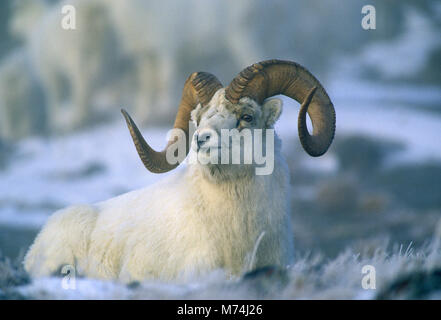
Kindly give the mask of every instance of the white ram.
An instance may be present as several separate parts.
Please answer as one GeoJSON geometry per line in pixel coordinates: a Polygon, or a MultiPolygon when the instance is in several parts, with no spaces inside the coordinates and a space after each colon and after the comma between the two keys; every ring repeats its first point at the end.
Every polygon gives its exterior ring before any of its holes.
{"type": "Polygon", "coordinates": [[[253,4],[252,0],[237,2],[219,0],[208,2],[201,0],[180,1],[108,0],[65,0],[52,5],[43,0],[16,0],[10,27],[11,31],[15,36],[24,40],[34,68],[46,95],[48,123],[53,131],[68,131],[82,126],[90,119],[93,112],[108,111],[109,106],[121,103],[129,107],[142,122],[156,123],[169,118],[173,111],[169,103],[174,97],[172,89],[178,87],[183,71],[189,64],[187,57],[192,56],[192,62],[199,60],[213,60],[219,57],[219,53],[226,55],[239,65],[247,64],[260,57],[259,48],[249,35],[250,26],[246,24],[246,16],[253,4]],[[76,30],[66,30],[61,27],[62,9],[66,4],[75,8],[76,30]],[[125,95],[120,92],[121,87],[128,89],[125,95]]]}
{"type": "Polygon", "coordinates": [[[92,106],[94,102],[93,96],[108,78],[112,76],[112,72],[120,59],[115,32],[107,10],[99,1],[82,0],[62,1],[52,6],[43,0],[15,0],[13,8],[13,12],[9,27],[11,34],[23,41],[25,49],[30,58],[31,65],[43,89],[46,99],[46,106],[47,126],[53,131],[68,131],[81,126],[91,117],[92,106]],[[76,19],[75,30],[63,29],[61,23],[63,18],[62,9],[66,4],[74,6],[76,19]]]}
{"type": "MultiPolygon", "coordinates": [[[[254,139],[259,132],[272,129],[282,110],[281,99],[266,99],[281,93],[302,102],[298,124],[300,141],[308,155],[317,156],[325,153],[333,139],[335,127],[335,115],[332,103],[321,84],[304,68],[294,62],[271,60],[255,64],[245,69],[225,89],[213,75],[201,72],[192,74],[186,82],[174,126],[189,139],[189,120],[193,121],[197,128],[191,139],[190,159],[197,159],[158,183],[94,205],[80,205],[61,210],[52,216],[38,236],[25,257],[25,269],[33,276],[48,276],[64,264],[75,266],[78,273],[88,276],[127,282],[146,279],[177,280],[216,269],[222,269],[232,276],[240,275],[245,269],[272,265],[287,266],[290,262],[293,254],[289,204],[289,179],[287,165],[280,151],[281,144],[276,135],[274,153],[274,169],[271,174],[257,175],[255,170],[258,166],[256,158],[249,164],[218,164],[206,160],[213,156],[210,152],[219,148],[230,152],[236,143],[213,139],[214,133],[221,134],[222,129],[242,131],[249,129],[254,139]],[[310,136],[306,127],[306,111],[312,120],[314,131],[310,136]]],[[[156,152],[146,143],[130,116],[123,112],[138,153],[147,169],[156,173],[166,172],[175,168],[179,163],[172,163],[169,158],[180,139],[172,138],[163,152],[156,152]]],[[[263,140],[263,149],[271,141],[263,140]]]]}

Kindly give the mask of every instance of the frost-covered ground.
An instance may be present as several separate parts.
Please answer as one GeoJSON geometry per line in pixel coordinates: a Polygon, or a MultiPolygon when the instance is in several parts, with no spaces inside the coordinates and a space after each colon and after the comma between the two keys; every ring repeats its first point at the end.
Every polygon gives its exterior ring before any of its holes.
{"type": "Polygon", "coordinates": [[[377,247],[371,251],[367,250],[361,253],[346,250],[333,260],[327,260],[320,256],[307,255],[296,259],[295,263],[287,270],[270,269],[247,275],[241,279],[226,280],[222,271],[215,271],[192,282],[177,284],[148,281],[126,285],[109,281],[80,278],[74,280],[57,277],[36,279],[31,282],[23,273],[5,262],[0,262],[0,298],[25,299],[262,299],[412,299],[441,299],[441,234],[438,234],[430,245],[416,251],[410,246],[406,248],[402,246],[393,248],[389,253],[384,245],[377,247]],[[372,277],[369,282],[373,287],[362,287],[368,272],[362,270],[366,266],[373,267],[375,274],[369,273],[372,277]]]}

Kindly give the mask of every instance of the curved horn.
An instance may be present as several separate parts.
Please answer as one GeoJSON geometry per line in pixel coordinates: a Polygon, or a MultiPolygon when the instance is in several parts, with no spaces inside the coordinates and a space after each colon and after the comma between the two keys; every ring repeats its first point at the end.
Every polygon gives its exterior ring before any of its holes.
{"type": "Polygon", "coordinates": [[[260,104],[267,98],[278,94],[282,94],[294,99],[302,104],[299,114],[298,125],[299,137],[304,150],[310,155],[315,157],[324,154],[329,147],[333,139],[335,132],[335,111],[332,103],[328,95],[323,87],[320,83],[310,72],[300,65],[294,62],[277,60],[269,60],[254,64],[246,68],[237,76],[232,81],[226,89],[226,98],[233,103],[238,103],[242,97],[250,97],[260,104]],[[306,124],[306,112],[308,112],[313,125],[313,135],[309,134],[306,124]]]}
{"type": "MultiPolygon", "coordinates": [[[[185,133],[186,137],[186,143],[188,143],[190,113],[200,102],[203,106],[208,104],[215,92],[223,86],[215,76],[211,74],[203,72],[192,73],[186,81],[184,87],[180,104],[177,113],[174,125],[174,128],[182,129],[185,133]]],[[[128,113],[122,109],[121,111],[124,116],[137,151],[145,167],[150,171],[154,173],[164,173],[176,168],[179,164],[169,164],[166,159],[167,148],[177,140],[170,140],[164,150],[160,152],[153,150],[145,140],[134,122],[128,113]]],[[[189,149],[187,144],[186,156],[188,153],[189,149]]]]}

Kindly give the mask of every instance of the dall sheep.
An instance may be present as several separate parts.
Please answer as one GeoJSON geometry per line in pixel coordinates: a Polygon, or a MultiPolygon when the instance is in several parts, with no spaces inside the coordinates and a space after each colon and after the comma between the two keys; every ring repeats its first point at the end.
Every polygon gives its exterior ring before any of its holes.
{"type": "MultiPolygon", "coordinates": [[[[130,58],[134,65],[134,72],[137,86],[135,90],[134,105],[135,115],[143,122],[165,117],[173,113],[170,102],[175,97],[174,93],[188,74],[185,70],[195,63],[201,64],[200,60],[207,61],[219,60],[219,53],[230,58],[227,70],[229,65],[246,65],[261,58],[262,54],[261,42],[255,41],[251,31],[253,27],[248,24],[248,16],[255,4],[255,0],[215,0],[208,2],[204,0],[180,0],[158,1],[132,0],[95,0],[102,2],[107,7],[116,30],[124,54],[130,58]]],[[[221,69],[226,75],[230,74],[221,69]]]]}
{"type": "Polygon", "coordinates": [[[24,47],[30,57],[31,64],[45,94],[47,123],[50,130],[55,132],[68,131],[82,126],[91,115],[93,100],[93,95],[100,87],[105,80],[109,78],[119,58],[119,54],[115,32],[106,7],[97,1],[84,0],[62,1],[54,5],[49,5],[45,0],[23,0],[14,2],[13,13],[9,28],[12,35],[24,41],[24,47]],[[74,6],[76,19],[75,30],[63,29],[61,23],[63,17],[62,10],[64,5],[74,6]]]}
{"type": "Polygon", "coordinates": [[[259,57],[259,48],[249,35],[250,26],[246,25],[246,15],[252,5],[252,0],[241,1],[240,4],[219,0],[208,3],[203,0],[180,1],[108,0],[66,0],[51,4],[43,0],[16,0],[9,28],[12,34],[24,42],[39,80],[46,96],[48,125],[53,132],[69,131],[82,126],[90,120],[92,112],[109,111],[108,104],[115,105],[115,100],[128,106],[142,123],[168,120],[173,111],[169,102],[173,97],[172,90],[178,86],[188,63],[188,55],[193,56],[193,61],[216,59],[220,53],[226,53],[239,65],[247,64],[259,57]],[[76,30],[65,30],[61,27],[62,9],[65,4],[75,8],[76,30]],[[120,87],[129,88],[130,94],[126,95],[120,93],[120,87]],[[198,48],[197,53],[193,52],[194,48],[198,48]],[[224,18],[218,20],[218,14],[224,18]]]}
{"type": "MultiPolygon", "coordinates": [[[[25,269],[34,277],[52,275],[61,265],[73,265],[81,275],[127,282],[149,279],[174,280],[184,279],[216,269],[223,269],[231,276],[238,276],[248,268],[257,268],[269,265],[288,266],[293,259],[293,237],[290,225],[289,194],[289,178],[287,164],[281,153],[281,141],[274,135],[274,165],[272,173],[259,175],[255,170],[260,166],[254,157],[252,163],[225,164],[208,161],[215,149],[231,152],[244,139],[234,142],[217,141],[214,137],[225,129],[241,133],[248,130],[256,140],[258,132],[271,132],[282,111],[282,102],[278,99],[266,99],[278,94],[286,95],[302,103],[298,120],[299,138],[304,149],[310,156],[319,156],[326,152],[333,139],[335,130],[335,114],[333,105],[325,90],[316,78],[299,64],[290,61],[268,60],[253,65],[243,70],[225,89],[212,74],[201,72],[193,73],[186,81],[173,128],[182,133],[189,146],[180,161],[189,154],[189,159],[196,159],[181,170],[176,171],[158,183],[93,205],[77,205],[56,212],[48,221],[31,246],[24,260],[25,269]],[[306,111],[312,120],[313,134],[309,134],[306,124],[306,111]],[[189,132],[189,121],[197,128],[192,136],[189,132]]],[[[171,138],[163,152],[156,152],[147,144],[130,116],[123,111],[131,135],[139,155],[146,168],[153,173],[167,172],[177,167],[179,163],[172,163],[169,158],[180,139],[176,136],[171,138]]],[[[267,137],[262,142],[263,149],[272,141],[267,137]]]]}

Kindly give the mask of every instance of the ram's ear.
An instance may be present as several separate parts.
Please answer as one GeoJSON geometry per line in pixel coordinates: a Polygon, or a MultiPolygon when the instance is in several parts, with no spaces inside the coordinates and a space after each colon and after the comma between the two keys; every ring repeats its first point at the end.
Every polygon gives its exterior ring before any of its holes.
{"type": "Polygon", "coordinates": [[[275,98],[270,98],[272,99],[267,99],[262,106],[265,125],[267,128],[272,127],[279,118],[282,112],[283,108],[283,103],[281,99],[275,98]]]}

